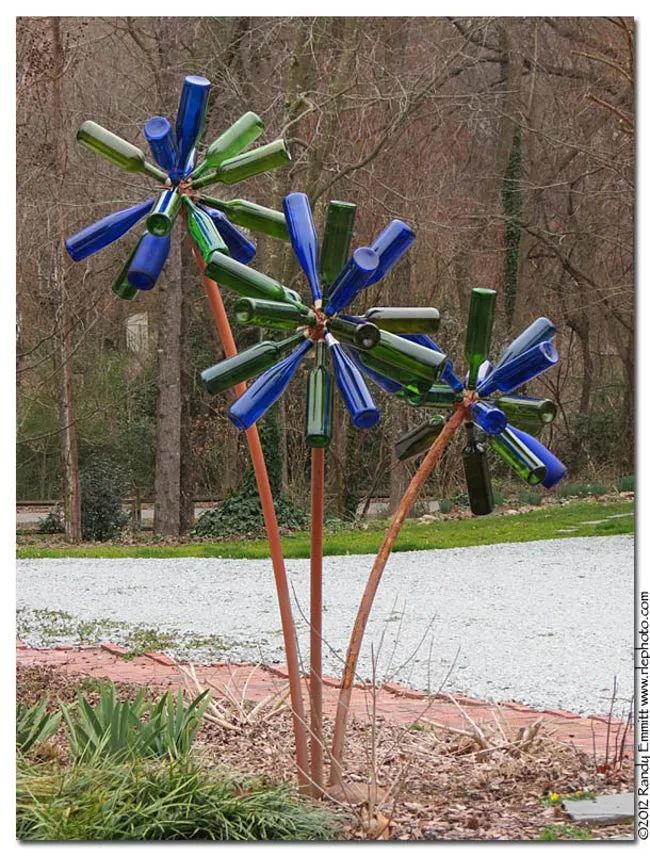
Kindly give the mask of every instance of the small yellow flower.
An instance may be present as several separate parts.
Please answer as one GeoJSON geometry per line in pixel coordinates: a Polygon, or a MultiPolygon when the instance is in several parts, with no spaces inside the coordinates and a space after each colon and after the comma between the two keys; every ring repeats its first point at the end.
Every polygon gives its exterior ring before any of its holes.
{"type": "Polygon", "coordinates": [[[556,804],[560,803],[562,798],[560,793],[555,792],[551,792],[549,795],[549,800],[552,804],[556,804]]]}

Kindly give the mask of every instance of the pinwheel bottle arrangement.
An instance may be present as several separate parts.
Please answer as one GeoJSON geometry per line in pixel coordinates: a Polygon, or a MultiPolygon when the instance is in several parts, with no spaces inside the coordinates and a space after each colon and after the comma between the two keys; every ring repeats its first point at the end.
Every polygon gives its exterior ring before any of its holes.
{"type": "Polygon", "coordinates": [[[306,355],[312,351],[316,357],[307,385],[305,436],[308,447],[327,447],[332,434],[332,393],[337,387],[355,428],[366,429],[375,426],[381,417],[363,375],[391,393],[406,388],[413,396],[425,394],[444,373],[447,361],[443,353],[419,342],[417,337],[438,330],[439,312],[432,307],[372,308],[361,317],[344,314],[347,308],[361,292],[383,279],[408,249],[416,236],[407,224],[393,219],[370,246],[358,247],[350,254],[355,208],[352,203],[333,201],[329,204],[321,251],[307,195],[298,192],[287,195],[283,201],[285,220],[293,251],[307,279],[311,299],[305,302],[296,293],[259,272],[222,255],[214,254],[207,266],[208,275],[241,295],[234,309],[238,322],[292,333],[280,341],[264,341],[203,371],[201,377],[208,392],[218,393],[240,381],[257,378],[229,409],[229,418],[240,431],[249,428],[280,398],[306,355]]]}
{"type": "MultiPolygon", "coordinates": [[[[504,460],[525,483],[552,488],[565,476],[566,468],[538,439],[541,430],[555,418],[556,406],[550,399],[513,394],[519,387],[551,368],[558,361],[558,353],[552,341],[556,331],[552,322],[542,317],[533,322],[505,349],[494,366],[488,360],[496,296],[493,290],[477,288],[472,291],[464,354],[469,368],[463,381],[457,377],[448,363],[444,383],[437,383],[422,394],[400,393],[411,405],[447,409],[462,401],[465,410],[466,442],[462,455],[470,507],[474,515],[490,514],[494,506],[487,454],[489,450],[504,460]]],[[[438,413],[399,438],[396,443],[397,458],[404,460],[426,452],[443,430],[447,420],[438,413]]],[[[428,346],[437,350],[437,344],[429,338],[428,346]]],[[[418,337],[421,344],[426,344],[424,337],[418,337]]]]}
{"type": "Polygon", "coordinates": [[[284,216],[281,212],[241,199],[227,201],[205,196],[203,188],[218,182],[229,185],[282,166],[291,160],[283,139],[245,151],[265,131],[262,119],[251,111],[245,113],[207,147],[204,158],[197,163],[197,150],[204,134],[210,89],[209,80],[197,75],[189,75],[184,80],[175,125],[163,116],[150,117],[143,128],[155,165],[148,161],[142,150],[92,121],[84,121],[77,134],[77,142],[128,172],[141,173],[164,185],[157,196],[111,214],[88,226],[65,241],[66,248],[73,261],[82,261],[120,238],[146,217],[146,227],[129,253],[113,283],[112,289],[119,297],[129,300],[154,287],[169,254],[171,232],[180,212],[184,212],[189,233],[206,264],[214,252],[219,252],[240,263],[249,263],[255,254],[255,246],[237,225],[288,240],[284,216]]]}

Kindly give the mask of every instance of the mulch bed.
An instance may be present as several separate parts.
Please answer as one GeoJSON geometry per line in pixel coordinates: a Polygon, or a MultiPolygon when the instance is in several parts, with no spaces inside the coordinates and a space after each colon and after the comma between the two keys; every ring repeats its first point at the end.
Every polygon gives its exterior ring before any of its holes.
{"type": "MultiPolygon", "coordinates": [[[[381,818],[390,820],[386,836],[394,840],[535,840],[546,826],[569,822],[562,809],[546,806],[541,799],[551,792],[566,794],[582,789],[602,794],[633,790],[633,761],[626,756],[620,770],[597,770],[594,757],[574,747],[558,743],[543,727],[526,751],[504,748],[481,753],[475,742],[464,736],[426,727],[416,730],[377,715],[374,721],[352,720],[348,734],[345,787],[367,794],[369,770],[375,770],[376,785],[389,795],[379,807],[381,818]]],[[[229,731],[206,721],[195,744],[197,755],[209,766],[240,771],[264,777],[270,782],[293,779],[293,765],[290,750],[293,742],[290,712],[285,707],[269,721],[229,731]]],[[[33,666],[17,669],[17,699],[29,705],[47,694],[54,708],[57,699],[73,702],[79,689],[98,698],[98,681],[68,676],[53,668],[33,666]]],[[[356,808],[344,807],[347,839],[368,838],[368,807],[361,805],[356,808]]],[[[592,828],[592,837],[606,839],[632,834],[629,824],[592,828]]],[[[67,763],[63,725],[48,751],[67,763]]],[[[133,698],[142,687],[126,683],[116,684],[119,697],[133,698]]],[[[154,685],[145,690],[152,699],[161,694],[165,688],[154,685]]],[[[327,741],[331,737],[332,721],[326,717],[325,730],[327,741]]]]}

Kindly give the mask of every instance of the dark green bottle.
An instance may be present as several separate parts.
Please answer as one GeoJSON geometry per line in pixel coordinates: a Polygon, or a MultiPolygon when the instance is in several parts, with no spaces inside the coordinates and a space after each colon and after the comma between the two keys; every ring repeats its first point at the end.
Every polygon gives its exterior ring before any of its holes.
{"type": "Polygon", "coordinates": [[[157,237],[164,237],[170,233],[181,207],[181,195],[177,188],[163,190],[147,218],[147,228],[150,233],[157,237]]]}
{"type": "Polygon", "coordinates": [[[119,297],[125,300],[133,300],[137,295],[140,290],[130,285],[127,278],[129,268],[132,260],[144,235],[142,235],[138,240],[126,260],[121,267],[115,279],[112,284],[112,291],[119,297]]]}
{"type": "Polygon", "coordinates": [[[328,287],[335,281],[348,259],[353,233],[355,217],[357,208],[356,204],[342,201],[332,200],[328,206],[319,263],[320,279],[324,298],[328,287]]]}
{"type": "Polygon", "coordinates": [[[554,421],[557,412],[557,408],[554,402],[548,399],[528,397],[526,396],[504,395],[495,400],[495,405],[504,411],[510,423],[531,433],[539,433],[544,426],[554,421]]]}
{"type": "Polygon", "coordinates": [[[183,196],[183,202],[187,210],[187,218],[188,230],[192,239],[206,264],[211,258],[214,253],[222,253],[229,256],[229,251],[223,239],[219,233],[213,221],[207,213],[196,206],[187,196],[183,196]]]}
{"type": "Polygon", "coordinates": [[[133,173],[141,172],[163,183],[167,182],[168,178],[166,174],[155,166],[146,161],[143,151],[137,147],[92,121],[88,120],[82,123],[77,133],[77,140],[87,148],[103,156],[125,171],[133,173]]]}
{"type": "Polygon", "coordinates": [[[528,449],[507,426],[501,434],[489,436],[488,441],[491,449],[495,452],[525,481],[532,486],[538,484],[546,477],[546,467],[542,461],[528,449]]]}
{"type": "Polygon", "coordinates": [[[439,329],[440,317],[438,310],[432,307],[373,307],[365,312],[362,317],[366,320],[371,322],[381,329],[394,333],[412,334],[417,333],[435,333],[439,329]]]}
{"type": "Polygon", "coordinates": [[[445,424],[446,420],[442,415],[437,414],[430,417],[427,421],[420,425],[415,427],[399,437],[395,443],[395,452],[398,460],[405,460],[426,452],[440,433],[445,424]]]}
{"type": "MultiPolygon", "coordinates": [[[[406,377],[408,383],[424,391],[430,388],[431,384],[438,379],[447,359],[445,354],[435,351],[386,331],[380,329],[380,341],[372,349],[372,358],[386,366],[393,366],[399,369],[402,377],[406,377]]],[[[400,380],[384,370],[387,376],[400,380]]]]}
{"type": "Polygon", "coordinates": [[[447,384],[432,384],[430,388],[424,392],[407,390],[403,396],[409,405],[416,406],[423,406],[438,407],[447,409],[453,406],[455,402],[462,399],[462,394],[459,394],[447,384]]]}
{"type": "Polygon", "coordinates": [[[408,393],[415,396],[420,393],[420,389],[412,380],[412,376],[410,372],[402,368],[376,359],[374,355],[375,348],[368,350],[357,349],[357,357],[367,368],[388,378],[402,385],[402,389],[394,394],[398,397],[403,397],[408,393]]]}
{"type": "Polygon", "coordinates": [[[208,277],[222,285],[231,289],[243,297],[258,299],[293,303],[302,308],[307,309],[301,302],[297,293],[262,273],[237,261],[222,253],[216,251],[210,258],[206,267],[206,273],[208,277]]]}
{"type": "Polygon", "coordinates": [[[250,324],[258,326],[276,329],[294,329],[299,325],[313,326],[316,322],[316,315],[311,309],[283,302],[261,300],[250,298],[242,298],[235,304],[235,313],[237,321],[243,325],[250,324]]]}
{"type": "Polygon", "coordinates": [[[264,124],[258,115],[250,111],[244,114],[232,125],[227,129],[208,147],[203,161],[196,167],[191,176],[193,180],[200,178],[203,174],[212,169],[216,169],[224,161],[237,155],[258,138],[264,132],[264,124]]]}
{"type": "Polygon", "coordinates": [[[212,197],[200,195],[199,200],[202,204],[223,211],[233,224],[283,240],[290,241],[284,213],[270,208],[240,199],[225,201],[212,197]]]}
{"type": "Polygon", "coordinates": [[[316,365],[309,373],[308,379],[305,424],[305,437],[307,445],[312,448],[322,448],[329,445],[332,435],[333,403],[333,387],[331,374],[325,365],[325,346],[323,342],[318,342],[316,346],[316,365]]]}
{"type": "Polygon", "coordinates": [[[374,324],[366,323],[359,323],[338,317],[327,319],[326,325],[327,329],[339,340],[356,348],[364,350],[372,349],[380,341],[380,332],[374,324]]]}
{"type": "Polygon", "coordinates": [[[466,423],[467,435],[467,443],[462,452],[462,457],[471,512],[478,516],[490,514],[494,507],[494,503],[491,480],[487,456],[487,446],[477,441],[475,436],[473,423],[466,423]]]}
{"type": "Polygon", "coordinates": [[[471,291],[471,298],[465,345],[465,355],[468,365],[468,380],[467,385],[469,389],[475,389],[480,366],[487,358],[489,354],[496,299],[496,292],[490,289],[476,288],[471,291]]]}
{"type": "Polygon", "coordinates": [[[306,338],[301,334],[296,334],[278,342],[262,341],[231,357],[221,361],[213,366],[201,372],[201,379],[207,391],[213,395],[230,388],[238,383],[245,381],[261,373],[275,364],[284,356],[289,353],[306,338]]]}
{"type": "Polygon", "coordinates": [[[192,187],[196,190],[214,183],[218,181],[227,185],[234,184],[246,179],[285,165],[292,160],[283,139],[279,139],[226,160],[216,169],[192,181],[192,187]]]}

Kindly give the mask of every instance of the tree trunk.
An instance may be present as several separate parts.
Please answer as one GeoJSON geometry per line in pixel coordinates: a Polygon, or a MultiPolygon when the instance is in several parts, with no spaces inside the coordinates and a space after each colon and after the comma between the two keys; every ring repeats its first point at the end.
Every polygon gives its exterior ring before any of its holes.
{"type": "Polygon", "coordinates": [[[60,19],[54,16],[50,20],[51,27],[54,65],[53,72],[53,105],[56,134],[56,170],[58,178],[57,211],[57,237],[54,261],[54,280],[59,299],[57,326],[58,332],[58,354],[57,358],[60,389],[60,404],[61,448],[66,539],[76,543],[81,540],[81,508],[78,461],[78,451],[73,391],[72,356],[73,349],[72,336],[72,325],[67,288],[64,256],[62,250],[66,236],[63,190],[65,185],[66,157],[63,86],[63,78],[65,67],[65,52],[61,32],[60,19]]]}

